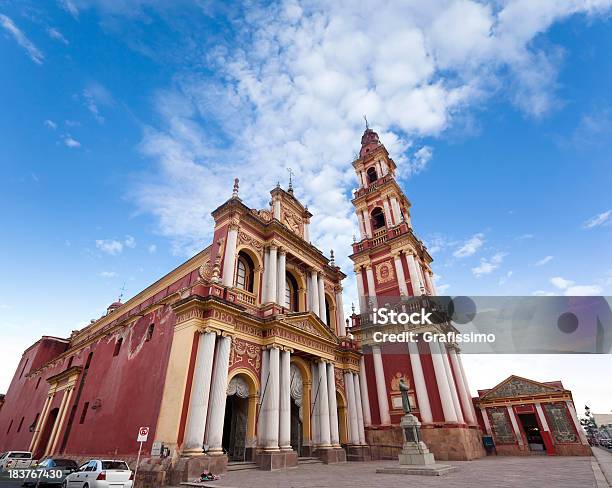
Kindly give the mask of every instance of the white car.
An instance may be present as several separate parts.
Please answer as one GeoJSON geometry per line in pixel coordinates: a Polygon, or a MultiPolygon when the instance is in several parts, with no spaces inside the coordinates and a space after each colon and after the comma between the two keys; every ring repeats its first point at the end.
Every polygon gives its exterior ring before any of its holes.
{"type": "Polygon", "coordinates": [[[28,468],[34,464],[35,464],[35,460],[33,460],[31,452],[23,451],[9,451],[0,454],[0,471],[12,469],[23,469],[28,468]]]}
{"type": "Polygon", "coordinates": [[[62,484],[62,488],[132,488],[133,484],[133,474],[126,462],[119,460],[90,460],[89,462],[81,466],[78,471],[68,475],[62,484]]]}

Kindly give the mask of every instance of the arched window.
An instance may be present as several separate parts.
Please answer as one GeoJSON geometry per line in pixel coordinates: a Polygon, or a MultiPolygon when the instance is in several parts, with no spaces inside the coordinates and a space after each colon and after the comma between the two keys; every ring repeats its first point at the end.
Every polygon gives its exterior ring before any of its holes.
{"type": "Polygon", "coordinates": [[[327,326],[331,328],[332,324],[331,320],[330,305],[326,295],[325,300],[326,322],[327,326]]]}
{"type": "Polygon", "coordinates": [[[380,207],[377,207],[372,211],[371,216],[372,224],[374,229],[378,229],[383,227],[387,224],[385,224],[385,219],[384,214],[380,207]]]}
{"type": "Polygon", "coordinates": [[[289,272],[286,276],[285,289],[285,301],[286,305],[289,310],[294,312],[298,311],[299,306],[298,289],[297,281],[295,279],[289,272]]]}
{"type": "Polygon", "coordinates": [[[235,285],[236,287],[249,292],[253,292],[254,272],[254,267],[253,262],[249,256],[245,253],[241,252],[238,255],[235,285]]]}
{"type": "Polygon", "coordinates": [[[371,183],[375,182],[378,178],[378,176],[375,168],[374,167],[370,167],[367,171],[368,182],[371,183]]]}

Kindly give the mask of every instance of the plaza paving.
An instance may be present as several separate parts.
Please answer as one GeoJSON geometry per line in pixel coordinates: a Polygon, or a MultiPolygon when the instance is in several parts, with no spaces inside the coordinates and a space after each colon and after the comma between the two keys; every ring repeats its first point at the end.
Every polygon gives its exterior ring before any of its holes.
{"type": "MultiPolygon", "coordinates": [[[[566,488],[608,488],[594,457],[561,457],[531,456],[529,457],[491,457],[469,462],[445,462],[457,467],[455,472],[439,477],[375,474],[376,468],[398,465],[392,461],[382,461],[365,463],[355,462],[332,465],[311,464],[277,472],[265,472],[257,470],[236,471],[227,473],[218,481],[206,483],[205,487],[264,488],[316,488],[320,487],[345,488],[374,487],[378,488],[419,487],[469,488],[480,486],[491,488],[540,488],[545,487],[566,488]]],[[[612,456],[606,452],[606,456],[612,456]]]]}

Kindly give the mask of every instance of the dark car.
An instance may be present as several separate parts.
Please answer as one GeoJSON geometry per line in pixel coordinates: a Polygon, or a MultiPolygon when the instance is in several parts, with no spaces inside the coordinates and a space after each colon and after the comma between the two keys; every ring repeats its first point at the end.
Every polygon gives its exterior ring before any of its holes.
{"type": "Polygon", "coordinates": [[[44,459],[33,468],[36,470],[36,477],[22,483],[24,487],[34,487],[38,488],[56,486],[61,486],[66,477],[73,472],[78,470],[78,465],[74,460],[68,459],[50,457],[44,459]]]}

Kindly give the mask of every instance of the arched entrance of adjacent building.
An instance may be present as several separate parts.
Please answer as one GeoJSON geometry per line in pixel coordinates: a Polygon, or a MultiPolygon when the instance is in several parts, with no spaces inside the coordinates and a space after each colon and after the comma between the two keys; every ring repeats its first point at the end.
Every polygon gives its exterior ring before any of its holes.
{"type": "Polygon", "coordinates": [[[250,388],[245,376],[239,374],[232,377],[228,384],[227,395],[222,444],[223,449],[227,453],[229,461],[243,461],[247,459],[247,437],[249,410],[248,406],[250,393],[250,388]]]}
{"type": "Polygon", "coordinates": [[[45,453],[52,431],[57,419],[59,411],[59,408],[53,408],[49,413],[39,440],[36,451],[33,455],[35,459],[41,459],[45,453]]]}

